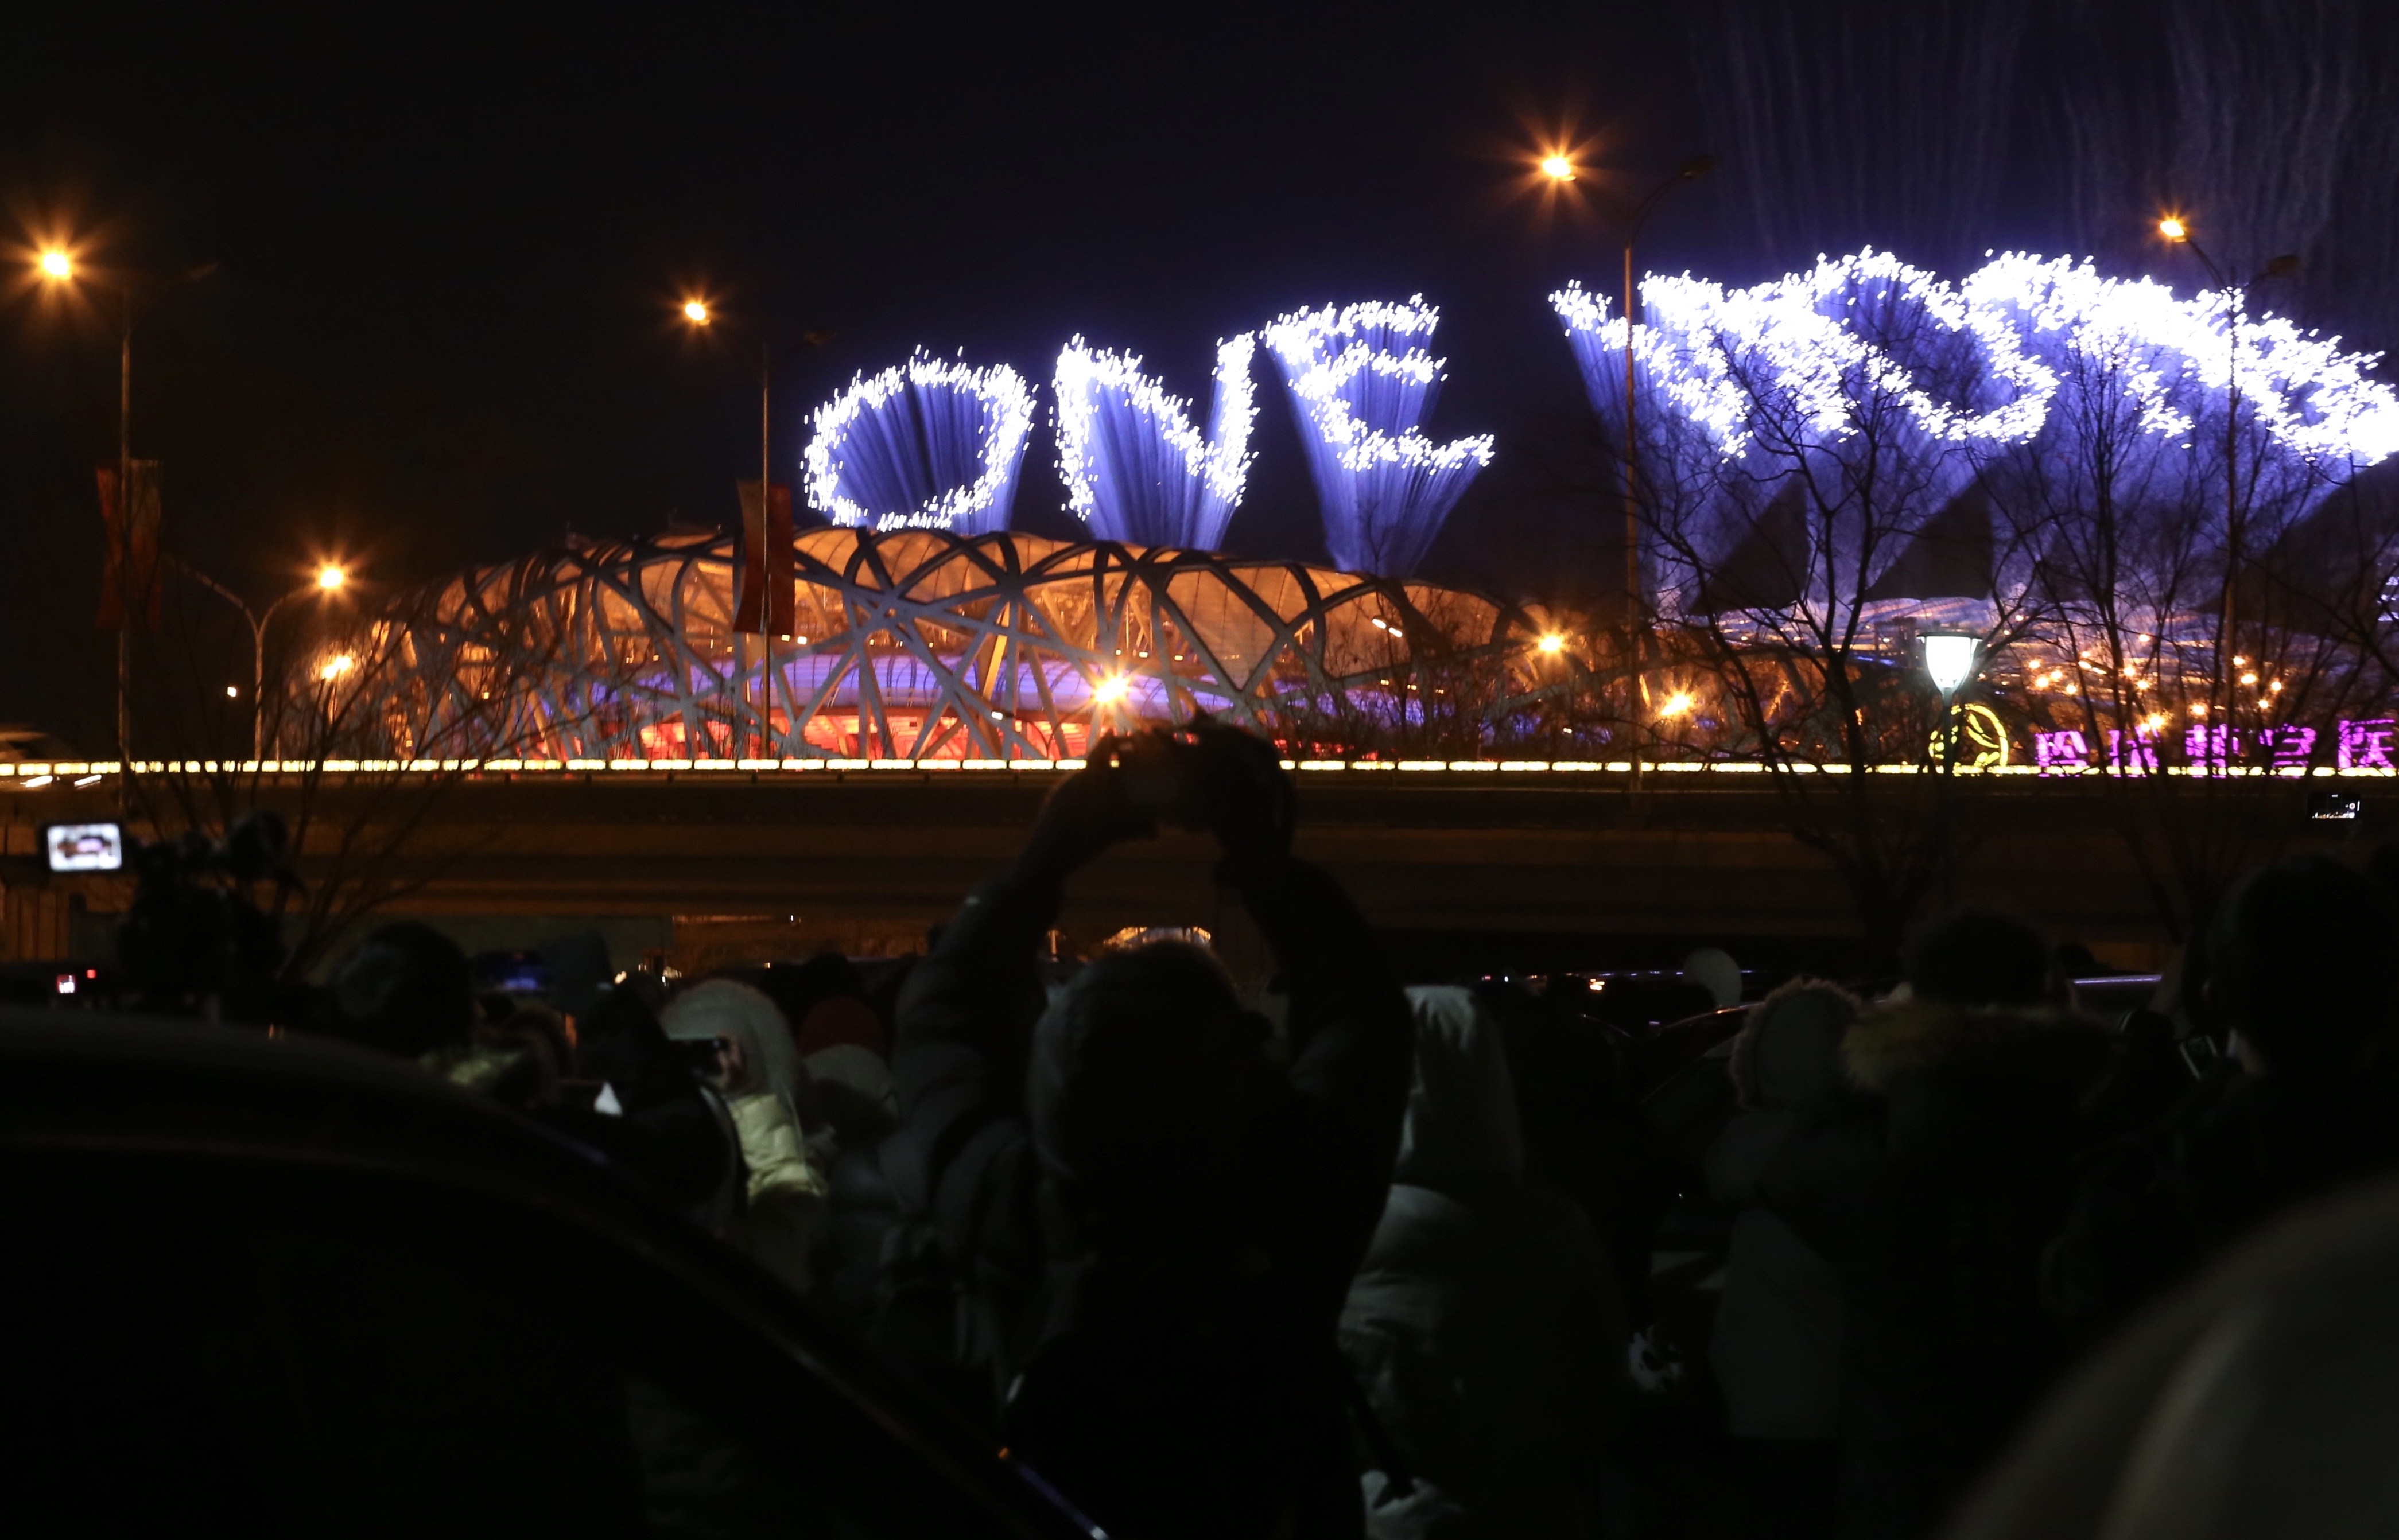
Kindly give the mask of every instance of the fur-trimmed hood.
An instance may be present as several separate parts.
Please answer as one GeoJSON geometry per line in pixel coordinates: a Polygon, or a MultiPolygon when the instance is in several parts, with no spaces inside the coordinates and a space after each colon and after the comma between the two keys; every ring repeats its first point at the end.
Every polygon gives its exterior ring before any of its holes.
{"type": "Polygon", "coordinates": [[[1909,1002],[1869,1012],[1850,1026],[1843,1043],[1844,1068],[1853,1087],[1880,1104],[1884,1152],[1917,1183],[2008,1184],[2054,1171],[2086,1138],[2091,1108],[2109,1079],[2114,1059],[2109,1036],[2100,1024],[2052,1006],[1969,1008],[1936,1002],[1909,1002]]]}
{"type": "Polygon", "coordinates": [[[1849,1027],[1840,1047],[1850,1084],[1869,1094],[1887,1095],[1904,1077],[1924,1072],[1999,1076],[2005,1079],[2045,1078],[2061,1072],[2077,1075],[2105,1062],[2108,1050],[2105,1030],[2096,1022],[2057,1007],[1966,1007],[1941,1002],[1907,1001],[1870,1009],[1849,1027]]]}

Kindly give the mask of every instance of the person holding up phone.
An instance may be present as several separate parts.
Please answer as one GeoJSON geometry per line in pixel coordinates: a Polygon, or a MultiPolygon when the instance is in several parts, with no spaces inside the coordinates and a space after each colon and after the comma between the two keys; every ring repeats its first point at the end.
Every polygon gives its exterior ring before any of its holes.
{"type": "Polygon", "coordinates": [[[994,1421],[1016,1457],[1111,1532],[1147,1535],[1359,1534],[1363,1527],[1348,1418],[1357,1397],[1339,1358],[1335,1325],[1386,1196],[1411,1079],[1414,1028],[1405,997],[1356,907],[1325,873],[1293,856],[1294,790],[1272,744],[1201,719],[1185,732],[1105,739],[1050,799],[1013,865],[973,895],[912,978],[899,1012],[895,1062],[902,1123],[885,1159],[905,1209],[931,1226],[961,1302],[963,1357],[990,1374],[994,1421]],[[1216,874],[1254,917],[1289,986],[1289,1066],[1268,1061],[1267,1023],[1244,1008],[1213,956],[1186,943],[1158,943],[1094,961],[1046,1009],[1036,958],[1073,874],[1118,841],[1152,834],[1160,822],[1213,832],[1224,853],[1216,874]]]}

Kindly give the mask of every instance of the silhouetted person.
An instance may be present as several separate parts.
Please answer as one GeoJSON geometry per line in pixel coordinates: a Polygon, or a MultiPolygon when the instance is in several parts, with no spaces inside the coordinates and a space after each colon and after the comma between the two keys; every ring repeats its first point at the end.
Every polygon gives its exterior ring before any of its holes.
{"type": "Polygon", "coordinates": [[[1736,1211],[1710,1354],[1761,1533],[1796,1539],[1831,1534],[1837,1506],[1837,1440],[1843,1395],[1843,1302],[1838,1270],[1757,1198],[1756,1181],[1808,1115],[1837,1103],[1846,1089],[1840,1043],[1861,1008],[1856,998],[1827,983],[1804,978],[1780,988],[1755,1006],[1731,1050],[1730,1072],[1742,1110],[1720,1132],[1702,1162],[1712,1197],[1736,1211]]]}
{"type": "Polygon", "coordinates": [[[1903,951],[1903,972],[1914,998],[1968,1006],[2022,1006],[2038,1005],[2053,997],[2054,984],[2050,949],[2040,934],[2017,919],[1987,911],[1966,909],[1934,919],[1918,929],[1903,951]]]}
{"type": "Polygon", "coordinates": [[[1601,1449],[1622,1417],[1629,1394],[1623,1308],[1609,1263],[1585,1215],[1563,1196],[1526,1184],[1513,1088],[1498,1027],[1468,991],[1445,988],[1410,991],[1416,1016],[1416,1064],[1393,1186],[1341,1318],[1342,1347],[1383,1428],[1405,1463],[1406,1484],[1377,1469],[1366,1477],[1368,1534],[1398,1540],[1465,1533],[1494,1538],[1591,1535],[1596,1527],[1601,1449]]]}
{"type": "Polygon", "coordinates": [[[2053,1377],[2065,1349],[2040,1304],[2040,1260],[2071,1194],[2073,1162],[2089,1139],[2082,1110],[2112,1068],[2108,1038],[2097,1026],[2046,1005],[2048,953],[2038,934],[1999,916],[1965,914],[1936,922],[1907,949],[1909,980],[1918,998],[1866,1012],[1843,1037],[1844,1094],[1807,1114],[1755,1182],[1757,1199],[1839,1269],[1844,1306],[1841,1531],[1846,1537],[1925,1534],[2053,1377]]]}
{"type": "Polygon", "coordinates": [[[2054,1306],[2087,1329],[2100,1330],[2276,1211],[2349,1182],[2399,1169],[2399,1073],[2391,1060],[2394,982],[2399,982],[2399,924],[2390,895],[2371,878],[2322,856],[2302,856],[2266,866],[2246,878],[2216,911],[2204,993],[2209,1019],[2231,1030],[2234,1053],[2155,1132],[2114,1147],[2097,1160],[2049,1258],[2048,1282],[2054,1306]]]}
{"type": "Polygon", "coordinates": [[[811,1289],[810,1259],[813,1237],[827,1205],[827,1178],[804,1141],[799,1107],[807,1098],[806,1079],[783,1015],[765,993],[730,979],[711,979],[672,998],[659,1019],[670,1041],[717,1046],[712,1085],[733,1128],[745,1173],[740,1211],[723,1227],[724,1237],[797,1292],[811,1289]]]}
{"type": "Polygon", "coordinates": [[[1053,793],[1013,868],[971,898],[910,980],[900,1013],[895,1067],[903,1123],[884,1161],[910,1210],[929,1216],[969,1309],[969,1355],[1006,1395],[1006,1437],[1017,1455],[1112,1533],[1158,1536],[1356,1535],[1362,1520],[1335,1326],[1386,1196],[1409,1083],[1412,1032],[1407,1005],[1357,911],[1329,877],[1290,855],[1292,788],[1271,745],[1224,728],[1204,727],[1176,753],[1147,738],[1145,768],[1115,765],[1112,740],[1053,793]],[[1172,944],[1106,956],[1082,971],[1046,1012],[1036,960],[1070,874],[1118,840],[1148,830],[1154,815],[1213,830],[1226,854],[1218,874],[1241,898],[1271,948],[1289,992],[1290,1068],[1269,1065],[1264,1020],[1241,1011],[1227,977],[1205,952],[1172,944]]]}
{"type": "Polygon", "coordinates": [[[332,989],[342,1034],[359,1045],[411,1060],[470,1043],[481,1016],[475,999],[470,964],[462,949],[448,937],[421,922],[403,921],[378,926],[346,956],[336,969],[332,989]]]}

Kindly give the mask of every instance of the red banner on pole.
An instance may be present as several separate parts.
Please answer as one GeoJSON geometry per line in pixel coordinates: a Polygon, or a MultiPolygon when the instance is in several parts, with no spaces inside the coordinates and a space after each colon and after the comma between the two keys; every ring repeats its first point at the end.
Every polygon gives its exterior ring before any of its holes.
{"type": "Polygon", "coordinates": [[[105,534],[104,575],[97,625],[105,629],[124,628],[130,623],[154,631],[162,625],[162,586],[159,581],[159,539],[161,518],[159,463],[154,460],[132,460],[131,518],[126,520],[118,494],[118,472],[115,466],[97,466],[96,477],[105,534]]]}
{"type": "Polygon", "coordinates": [[[791,488],[776,483],[763,508],[755,480],[738,483],[742,510],[739,596],[734,622],[736,631],[780,637],[790,637],[795,625],[795,578],[791,488]]]}

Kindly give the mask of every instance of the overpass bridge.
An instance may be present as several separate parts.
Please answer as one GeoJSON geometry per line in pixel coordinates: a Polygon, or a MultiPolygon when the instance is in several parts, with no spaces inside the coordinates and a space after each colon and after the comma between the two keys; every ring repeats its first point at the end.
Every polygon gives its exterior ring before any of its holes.
{"type": "MultiPolygon", "coordinates": [[[[382,872],[406,889],[384,912],[434,917],[472,946],[516,947],[586,925],[609,935],[620,957],[649,951],[695,966],[840,948],[861,955],[915,951],[972,885],[1006,863],[1060,771],[1053,768],[695,769],[628,766],[430,777],[265,775],[255,779],[263,804],[319,799],[302,872],[323,874],[339,837],[420,817],[382,872]]],[[[1387,770],[1328,766],[1300,771],[1300,853],[1337,873],[1376,925],[1403,940],[1408,955],[1564,967],[1577,955],[1694,939],[1839,942],[1861,932],[1848,889],[1829,858],[1792,836],[1782,799],[1766,777],[1703,774],[1528,773],[1483,764],[1387,770]]],[[[2164,938],[2147,891],[2112,825],[2104,787],[2033,777],[1972,777],[1957,785],[1959,813],[1977,834],[1952,897],[2014,908],[2130,966],[2150,960],[2164,938]]],[[[9,956],[90,955],[129,895],[122,880],[46,875],[37,854],[42,824],[114,815],[114,779],[2,789],[9,956]]],[[[1220,925],[1226,907],[1209,879],[1213,842],[1172,831],[1111,852],[1077,882],[1062,922],[1063,944],[1080,946],[1126,925],[1220,925]]],[[[2265,781],[2242,790],[2274,825],[2306,838],[2306,786],[2265,781]]],[[[2379,796],[2344,835],[2371,838],[2382,823],[2379,796]]]]}

